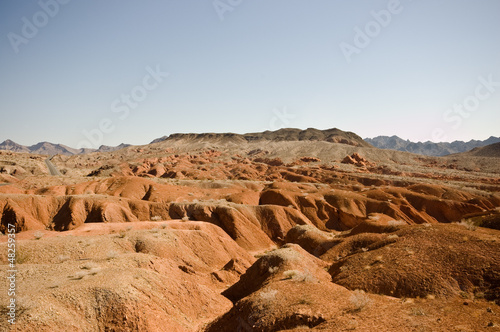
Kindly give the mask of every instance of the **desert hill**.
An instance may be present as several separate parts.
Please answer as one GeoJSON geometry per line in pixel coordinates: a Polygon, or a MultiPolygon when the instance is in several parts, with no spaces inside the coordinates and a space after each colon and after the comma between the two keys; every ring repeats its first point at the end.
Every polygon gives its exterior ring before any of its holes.
{"type": "Polygon", "coordinates": [[[472,156],[487,157],[500,157],[500,143],[496,143],[481,147],[475,148],[469,151],[464,153],[464,155],[472,156]]]}
{"type": "Polygon", "coordinates": [[[197,141],[206,140],[242,142],[269,141],[275,142],[284,141],[322,141],[346,144],[354,146],[359,146],[370,147],[371,145],[367,143],[359,136],[351,132],[347,132],[334,128],[333,129],[321,130],[310,128],[304,130],[293,128],[286,128],[273,131],[268,131],[256,133],[241,134],[227,133],[184,134],[174,134],[157,139],[150,143],[156,143],[168,140],[192,140],[197,141]]]}

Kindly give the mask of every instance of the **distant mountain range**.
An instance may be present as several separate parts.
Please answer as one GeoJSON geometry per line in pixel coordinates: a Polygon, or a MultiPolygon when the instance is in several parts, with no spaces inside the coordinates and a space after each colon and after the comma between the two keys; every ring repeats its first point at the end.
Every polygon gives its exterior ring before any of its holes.
{"type": "Polygon", "coordinates": [[[125,144],[120,144],[119,146],[113,147],[102,145],[97,149],[76,149],[60,144],[55,144],[47,142],[41,142],[31,146],[26,146],[16,143],[11,140],[6,140],[0,144],[0,150],[6,150],[15,152],[26,153],[30,153],[48,155],[54,155],[58,154],[67,155],[72,155],[89,153],[94,152],[108,152],[118,150],[126,147],[131,145],[125,144]]]}
{"type": "Polygon", "coordinates": [[[364,140],[377,148],[397,150],[402,151],[431,156],[442,156],[451,154],[465,152],[480,147],[500,142],[500,137],[496,137],[492,136],[485,140],[471,140],[467,142],[462,141],[444,142],[435,143],[430,141],[424,142],[417,142],[417,143],[402,139],[397,136],[378,136],[374,138],[365,138],[364,140]]]}
{"type": "Polygon", "coordinates": [[[463,154],[468,155],[474,156],[489,157],[500,157],[500,143],[496,143],[481,147],[479,147],[475,148],[463,154]]]}
{"type": "MultiPolygon", "coordinates": [[[[374,138],[367,138],[363,139],[355,133],[342,131],[336,128],[324,130],[309,128],[304,130],[292,128],[284,128],[274,131],[266,131],[258,133],[238,134],[230,133],[173,134],[153,140],[150,144],[171,140],[181,140],[198,141],[211,140],[236,142],[265,141],[322,141],[345,144],[362,147],[375,147],[383,149],[390,149],[431,156],[441,156],[465,152],[496,143],[500,143],[500,137],[492,136],[485,140],[473,140],[466,142],[460,141],[435,143],[430,141],[417,143],[402,139],[397,136],[378,136],[374,138]]],[[[131,146],[128,144],[121,144],[115,147],[102,145],[97,149],[76,149],[60,144],[55,144],[47,142],[43,142],[30,146],[21,145],[9,140],[0,143],[0,150],[7,150],[18,152],[52,155],[60,154],[65,155],[74,155],[95,152],[110,152],[131,146]]],[[[476,153],[486,154],[489,150],[484,150],[476,153]]]]}

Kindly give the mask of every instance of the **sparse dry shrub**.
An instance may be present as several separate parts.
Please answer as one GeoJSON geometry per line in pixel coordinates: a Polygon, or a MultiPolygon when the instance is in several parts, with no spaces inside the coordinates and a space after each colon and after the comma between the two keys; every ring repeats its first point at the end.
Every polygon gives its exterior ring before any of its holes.
{"type": "Polygon", "coordinates": [[[285,278],[286,279],[292,279],[298,274],[296,273],[300,273],[300,271],[294,270],[288,270],[284,272],[283,275],[285,278]]]}
{"type": "Polygon", "coordinates": [[[358,312],[362,310],[366,307],[371,303],[371,300],[366,293],[362,290],[357,289],[355,290],[354,290],[350,298],[350,302],[352,306],[351,312],[358,312]]]}
{"type": "Polygon", "coordinates": [[[37,304],[37,303],[33,301],[33,299],[28,296],[20,296],[22,297],[17,297],[16,302],[16,316],[20,316],[21,315],[26,311],[30,309],[36,308],[37,304]]]}
{"type": "Polygon", "coordinates": [[[477,299],[484,299],[485,297],[485,293],[483,292],[478,292],[474,293],[474,298],[477,299]]]}
{"type": "Polygon", "coordinates": [[[412,307],[414,308],[411,308],[410,314],[414,316],[424,316],[426,315],[425,311],[421,308],[417,307],[412,307]]]}
{"type": "Polygon", "coordinates": [[[41,239],[44,235],[44,233],[40,231],[36,231],[34,234],[34,238],[37,240],[41,239]]]}
{"type": "Polygon", "coordinates": [[[58,255],[56,259],[57,263],[62,263],[69,260],[70,258],[70,256],[66,255],[58,255]]]}
{"type": "Polygon", "coordinates": [[[274,267],[269,267],[268,272],[271,274],[275,273],[279,268],[280,267],[276,266],[274,267]]]}
{"type": "Polygon", "coordinates": [[[379,255],[375,257],[374,262],[376,263],[383,262],[383,256],[381,255],[379,255]]]}
{"type": "Polygon", "coordinates": [[[477,227],[470,219],[466,219],[459,222],[457,224],[466,228],[471,231],[475,231],[477,228],[477,227]]]}
{"type": "Polygon", "coordinates": [[[108,252],[107,255],[106,254],[108,260],[116,258],[118,255],[118,253],[116,251],[112,250],[108,252]]]}
{"type": "Polygon", "coordinates": [[[80,268],[86,270],[90,270],[98,266],[96,264],[92,262],[89,262],[85,264],[80,268]]]}
{"type": "Polygon", "coordinates": [[[310,282],[315,281],[315,279],[313,275],[308,271],[290,270],[288,270],[283,273],[284,278],[286,279],[290,279],[296,281],[306,282],[310,282]]]}
{"type": "Polygon", "coordinates": [[[152,221],[158,221],[162,220],[162,217],[157,215],[158,216],[153,216],[149,219],[152,221]]]}
{"type": "Polygon", "coordinates": [[[70,276],[71,279],[76,280],[80,280],[84,278],[84,277],[88,275],[88,272],[86,271],[78,271],[78,272],[74,274],[76,275],[70,276]]]}
{"type": "Polygon", "coordinates": [[[395,226],[406,225],[406,222],[402,220],[389,220],[387,224],[390,226],[395,226]]]}
{"type": "Polygon", "coordinates": [[[311,328],[307,325],[299,325],[301,326],[297,326],[292,329],[294,330],[311,330],[311,328]]]}
{"type": "Polygon", "coordinates": [[[270,289],[270,290],[260,292],[260,294],[259,294],[262,300],[267,301],[272,301],[275,299],[276,295],[278,292],[279,291],[275,290],[270,289]]]}

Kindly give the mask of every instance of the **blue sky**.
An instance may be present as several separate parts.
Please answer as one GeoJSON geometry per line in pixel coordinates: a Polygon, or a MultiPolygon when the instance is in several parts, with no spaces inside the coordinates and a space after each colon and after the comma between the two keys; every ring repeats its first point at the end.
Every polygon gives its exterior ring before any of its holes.
{"type": "Polygon", "coordinates": [[[285,127],[328,129],[333,127],[354,132],[362,136],[393,135],[416,141],[442,141],[480,139],[500,135],[500,1],[430,0],[351,1],[329,0],[186,0],[182,1],[76,0],[47,0],[33,1],[5,0],[0,3],[0,142],[7,138],[28,145],[43,141],[79,146],[116,145],[120,143],[145,144],[158,137],[177,132],[254,132],[285,127]]]}

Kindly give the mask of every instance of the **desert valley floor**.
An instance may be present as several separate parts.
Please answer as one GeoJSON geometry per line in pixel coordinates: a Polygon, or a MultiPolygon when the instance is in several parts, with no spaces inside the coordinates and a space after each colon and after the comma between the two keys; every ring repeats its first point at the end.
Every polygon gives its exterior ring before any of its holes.
{"type": "Polygon", "coordinates": [[[277,331],[301,330],[318,331],[500,331],[500,156],[498,144],[470,152],[436,158],[373,147],[354,134],[339,131],[289,130],[249,135],[225,134],[176,134],[152,144],[113,151],[68,156],[56,155],[50,159],[61,175],[52,177],[45,162],[48,156],[0,150],[0,269],[4,277],[9,269],[7,232],[10,224],[16,227],[16,325],[8,324],[8,282],[0,283],[0,330],[5,331],[277,331]]]}

